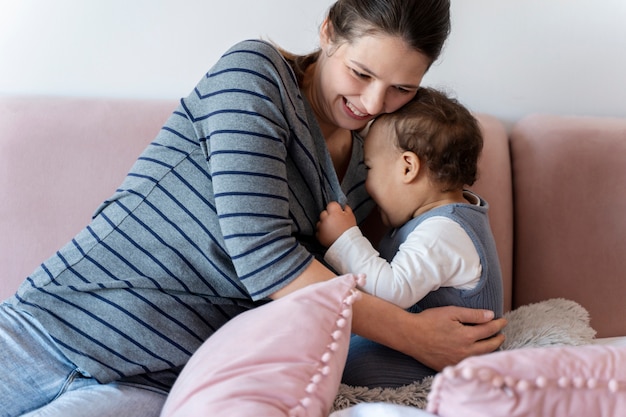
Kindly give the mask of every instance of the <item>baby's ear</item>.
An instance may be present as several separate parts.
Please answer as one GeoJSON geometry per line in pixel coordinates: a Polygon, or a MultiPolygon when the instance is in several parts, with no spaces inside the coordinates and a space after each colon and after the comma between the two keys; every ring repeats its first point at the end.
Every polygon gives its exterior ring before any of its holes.
{"type": "Polygon", "coordinates": [[[414,152],[408,151],[403,152],[401,157],[404,171],[404,175],[403,182],[408,183],[413,182],[418,177],[420,173],[421,165],[419,158],[414,152]]]}

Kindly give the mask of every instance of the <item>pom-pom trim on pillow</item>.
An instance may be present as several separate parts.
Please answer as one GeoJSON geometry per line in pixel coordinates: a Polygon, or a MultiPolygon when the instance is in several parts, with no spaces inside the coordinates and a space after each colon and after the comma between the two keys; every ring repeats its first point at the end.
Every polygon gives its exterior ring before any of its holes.
{"type": "MultiPolygon", "coordinates": [[[[324,383],[325,377],[338,370],[333,370],[331,360],[333,355],[336,355],[340,348],[340,342],[345,342],[346,338],[349,340],[349,334],[346,336],[346,327],[351,327],[352,309],[354,302],[361,298],[361,294],[355,287],[351,290],[350,294],[342,301],[343,305],[339,314],[339,318],[335,321],[336,327],[330,334],[332,340],[325,351],[320,358],[318,371],[311,377],[309,383],[306,387],[304,396],[300,400],[299,404],[289,411],[289,417],[305,417],[309,416],[308,410],[311,406],[313,402],[312,395],[316,393],[320,384],[324,383]]],[[[363,286],[365,283],[365,279],[364,275],[351,275],[354,279],[355,285],[363,286]]],[[[336,396],[333,394],[332,401],[336,396]]],[[[345,363],[345,356],[343,360],[345,363]]]]}
{"type": "Polygon", "coordinates": [[[622,414],[626,408],[626,347],[589,345],[577,346],[531,348],[498,352],[469,358],[435,376],[428,399],[427,411],[442,417],[506,416],[515,417],[582,415],[598,417],[611,417],[622,414]]]}
{"type": "Polygon", "coordinates": [[[355,287],[363,284],[365,277],[349,274],[305,287],[288,295],[235,317],[213,334],[193,355],[174,384],[160,417],[193,417],[201,415],[216,417],[248,417],[253,414],[268,417],[324,417],[328,415],[340,383],[349,345],[353,303],[362,295],[355,287]]]}

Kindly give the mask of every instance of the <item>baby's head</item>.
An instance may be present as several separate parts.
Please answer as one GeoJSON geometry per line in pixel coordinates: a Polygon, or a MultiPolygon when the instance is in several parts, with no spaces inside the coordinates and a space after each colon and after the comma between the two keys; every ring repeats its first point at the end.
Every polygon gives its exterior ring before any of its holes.
{"type": "Polygon", "coordinates": [[[468,110],[456,100],[432,88],[421,87],[414,98],[402,108],[394,113],[381,115],[375,120],[370,128],[370,134],[387,136],[390,145],[395,145],[397,150],[401,152],[409,151],[417,155],[420,161],[428,170],[432,182],[441,185],[441,192],[450,191],[473,185],[477,178],[477,169],[478,159],[483,147],[483,140],[481,131],[477,121],[468,110]]]}

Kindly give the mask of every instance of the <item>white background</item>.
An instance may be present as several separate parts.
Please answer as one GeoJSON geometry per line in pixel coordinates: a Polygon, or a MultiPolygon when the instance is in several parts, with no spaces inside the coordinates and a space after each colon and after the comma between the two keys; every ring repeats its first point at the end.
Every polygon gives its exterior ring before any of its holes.
{"type": "MultiPolygon", "coordinates": [[[[316,48],[318,29],[331,0],[0,0],[0,95],[25,94],[177,99],[186,95],[216,59],[234,42],[247,38],[263,38],[274,41],[293,52],[304,53],[316,48]]],[[[531,112],[610,116],[626,116],[626,0],[452,0],[453,31],[441,58],[430,70],[424,83],[446,89],[474,111],[490,113],[508,124],[531,112]]]]}

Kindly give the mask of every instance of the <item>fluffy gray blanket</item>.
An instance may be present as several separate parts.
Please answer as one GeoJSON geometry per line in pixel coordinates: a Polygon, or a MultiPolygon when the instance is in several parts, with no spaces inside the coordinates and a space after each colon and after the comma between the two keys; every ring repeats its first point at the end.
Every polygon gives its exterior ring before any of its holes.
{"type": "MultiPolygon", "coordinates": [[[[560,298],[556,298],[520,307],[505,314],[508,324],[503,331],[507,339],[500,349],[506,350],[533,347],[540,347],[566,345],[575,346],[588,344],[592,342],[596,333],[589,325],[590,320],[588,311],[577,303],[573,301],[560,298]]],[[[332,411],[342,409],[363,402],[386,402],[412,406],[425,409],[433,376],[409,385],[397,388],[381,388],[371,389],[363,387],[355,387],[341,384],[334,402],[332,411]]]]}

